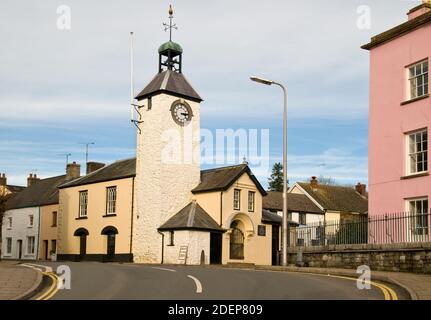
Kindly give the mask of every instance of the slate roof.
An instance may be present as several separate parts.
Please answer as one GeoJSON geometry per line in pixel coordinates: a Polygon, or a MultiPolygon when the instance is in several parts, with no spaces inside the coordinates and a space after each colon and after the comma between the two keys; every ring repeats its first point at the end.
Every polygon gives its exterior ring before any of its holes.
{"type": "Polygon", "coordinates": [[[313,189],[309,183],[297,183],[302,188],[322,206],[326,210],[345,212],[368,213],[368,200],[354,189],[355,188],[349,187],[335,186],[319,185],[313,189]]]}
{"type": "Polygon", "coordinates": [[[188,230],[196,230],[209,231],[224,232],[225,230],[220,227],[217,223],[198,203],[194,201],[190,203],[171,218],[158,229],[160,231],[188,230]]]}
{"type": "MultiPolygon", "coordinates": [[[[371,38],[371,42],[361,47],[363,49],[369,50],[375,47],[393,39],[401,36],[405,34],[423,26],[426,24],[431,22],[431,11],[430,11],[404,23],[371,38]]],[[[426,3],[414,8],[410,12],[417,10],[421,8],[431,8],[431,3],[426,3]]]]}
{"type": "Polygon", "coordinates": [[[252,173],[249,167],[245,163],[240,165],[206,170],[201,171],[201,183],[197,187],[192,190],[193,193],[199,193],[213,191],[224,191],[231,187],[233,184],[242,174],[247,173],[256,185],[258,189],[262,195],[266,195],[266,192],[261,185],[257,179],[252,173]]]}
{"type": "MultiPolygon", "coordinates": [[[[268,210],[263,209],[262,212],[262,223],[270,224],[275,225],[281,225],[282,223],[282,217],[277,214],[273,213],[268,210]]],[[[289,225],[294,226],[298,226],[298,223],[294,221],[288,221],[289,225]]]]}
{"type": "Polygon", "coordinates": [[[136,158],[128,159],[117,161],[109,165],[105,165],[105,166],[87,175],[69,182],[63,184],[58,188],[63,188],[84,185],[101,182],[121,179],[130,177],[134,177],[136,174],[136,158]]]}
{"type": "Polygon", "coordinates": [[[23,186],[7,185],[6,184],[6,188],[12,193],[17,193],[22,191],[27,188],[23,186]]]}
{"type": "Polygon", "coordinates": [[[136,98],[138,100],[142,100],[161,93],[167,93],[183,98],[189,99],[193,101],[201,102],[203,100],[182,73],[178,73],[170,70],[167,70],[156,75],[148,85],[140,92],[136,98]]]}
{"type": "MultiPolygon", "coordinates": [[[[295,212],[323,214],[324,212],[314,203],[305,195],[301,194],[288,193],[288,211],[295,212]]],[[[263,209],[282,211],[283,209],[283,196],[282,192],[269,191],[267,195],[263,199],[263,209]]]]}
{"type": "Polygon", "coordinates": [[[15,194],[7,203],[7,210],[41,206],[45,205],[58,204],[59,202],[59,197],[58,186],[66,181],[66,175],[61,175],[63,176],[58,176],[40,180],[36,182],[29,187],[20,192],[15,194]]]}

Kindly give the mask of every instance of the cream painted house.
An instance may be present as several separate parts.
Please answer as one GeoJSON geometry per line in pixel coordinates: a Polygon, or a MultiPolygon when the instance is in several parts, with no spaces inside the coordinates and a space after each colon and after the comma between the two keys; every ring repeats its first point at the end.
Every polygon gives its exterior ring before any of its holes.
{"type": "MultiPolygon", "coordinates": [[[[320,184],[316,177],[312,177],[309,183],[299,182],[297,183],[288,191],[293,194],[301,194],[306,196],[320,209],[324,212],[324,220],[327,222],[346,221],[358,218],[368,214],[368,199],[366,190],[366,186],[360,183],[355,187],[350,187],[326,185],[320,184]]],[[[320,222],[313,220],[306,223],[320,222]]]]}
{"type": "Polygon", "coordinates": [[[58,244],[57,259],[77,261],[85,260],[98,261],[132,261],[132,229],[133,195],[136,165],[135,159],[126,159],[103,167],[80,178],[64,184],[60,186],[57,242],[58,244]]]}

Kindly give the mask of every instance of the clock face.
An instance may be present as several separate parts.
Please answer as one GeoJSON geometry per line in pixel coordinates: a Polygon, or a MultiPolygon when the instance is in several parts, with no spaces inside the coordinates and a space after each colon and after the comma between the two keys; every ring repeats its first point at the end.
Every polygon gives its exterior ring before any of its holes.
{"type": "Polygon", "coordinates": [[[172,105],[171,110],[171,114],[174,121],[178,124],[182,126],[186,125],[187,123],[191,121],[193,114],[190,106],[185,102],[181,101],[177,101],[172,105]]]}

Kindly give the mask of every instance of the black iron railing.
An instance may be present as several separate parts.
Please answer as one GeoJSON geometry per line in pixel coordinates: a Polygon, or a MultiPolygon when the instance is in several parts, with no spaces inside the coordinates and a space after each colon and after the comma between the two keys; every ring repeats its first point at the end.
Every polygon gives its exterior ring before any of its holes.
{"type": "Polygon", "coordinates": [[[290,246],[314,246],[333,245],[356,244],[380,244],[401,243],[424,242],[431,242],[431,213],[414,213],[404,212],[402,213],[368,216],[360,215],[355,216],[349,215],[347,219],[343,219],[342,214],[340,219],[335,221],[322,221],[300,226],[290,228],[290,246]]]}

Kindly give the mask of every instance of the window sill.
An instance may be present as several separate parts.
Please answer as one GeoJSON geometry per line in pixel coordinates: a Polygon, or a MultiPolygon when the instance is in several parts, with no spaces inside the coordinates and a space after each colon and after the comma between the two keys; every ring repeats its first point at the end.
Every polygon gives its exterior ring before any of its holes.
{"type": "Polygon", "coordinates": [[[104,218],[111,217],[115,217],[118,215],[114,214],[106,214],[102,216],[104,218]]]}
{"type": "Polygon", "coordinates": [[[79,217],[74,220],[86,220],[89,218],[87,217],[79,217]]]}
{"type": "Polygon", "coordinates": [[[57,227],[57,225],[51,225],[52,228],[57,227]]]}
{"type": "Polygon", "coordinates": [[[174,247],[175,245],[170,244],[168,245],[166,246],[168,247],[174,247]]]}
{"type": "Polygon", "coordinates": [[[29,229],[34,227],[32,226],[27,226],[28,229],[29,227],[29,229]]]}
{"type": "Polygon", "coordinates": [[[428,94],[412,99],[402,102],[401,101],[401,106],[405,105],[418,101],[428,98],[429,98],[429,96],[431,95],[428,94]]]}
{"type": "Polygon", "coordinates": [[[405,180],[417,178],[422,177],[429,176],[429,172],[421,172],[423,173],[413,174],[401,177],[401,180],[405,180]]]}

